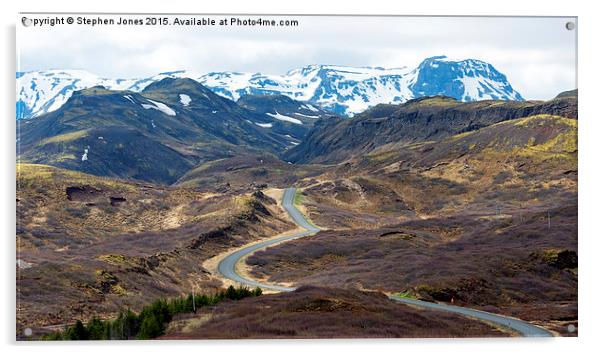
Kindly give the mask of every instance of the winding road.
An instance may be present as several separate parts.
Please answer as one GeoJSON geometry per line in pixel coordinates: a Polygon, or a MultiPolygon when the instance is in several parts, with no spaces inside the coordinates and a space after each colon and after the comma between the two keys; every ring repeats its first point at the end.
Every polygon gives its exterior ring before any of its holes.
{"type": "MultiPolygon", "coordinates": [[[[296,188],[287,188],[284,192],[282,202],[283,207],[297,225],[305,230],[288,235],[253,244],[238,250],[228,255],[218,263],[217,271],[224,277],[244,285],[283,292],[291,292],[297,288],[275,285],[259,282],[240,275],[236,270],[236,265],[245,257],[259,250],[281,243],[315,234],[321,230],[310,223],[294,205],[296,188]]],[[[430,309],[455,313],[465,316],[508,328],[526,337],[553,337],[552,333],[542,328],[521,320],[505,316],[468,308],[438,303],[434,303],[390,295],[391,300],[410,305],[430,309]]]]}

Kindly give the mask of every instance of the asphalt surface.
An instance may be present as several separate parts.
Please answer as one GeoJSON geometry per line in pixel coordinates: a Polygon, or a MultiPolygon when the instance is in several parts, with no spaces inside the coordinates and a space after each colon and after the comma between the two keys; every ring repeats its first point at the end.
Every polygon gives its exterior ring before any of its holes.
{"type": "MultiPolygon", "coordinates": [[[[237,273],[236,269],[236,265],[242,258],[262,249],[284,242],[316,234],[320,229],[308,222],[301,212],[294,206],[295,188],[287,188],[284,193],[282,203],[283,207],[294,221],[297,224],[306,230],[285,236],[264,241],[245,247],[234,252],[225,257],[218,265],[218,272],[227,278],[244,285],[277,291],[286,292],[294,291],[297,288],[267,284],[246,278],[237,273]]],[[[553,337],[552,333],[542,328],[521,320],[478,310],[462,307],[438,303],[434,303],[391,295],[390,299],[402,303],[419,307],[454,313],[473,318],[508,328],[519,333],[525,337],[553,337]]]]}
{"type": "Polygon", "coordinates": [[[248,286],[284,292],[294,291],[296,288],[266,284],[242,277],[236,270],[236,264],[244,257],[262,249],[287,241],[312,235],[321,230],[308,222],[300,211],[294,206],[295,188],[289,188],[285,190],[282,201],[282,206],[294,221],[298,225],[306,230],[298,232],[285,236],[268,240],[245,247],[234,252],[225,257],[218,265],[218,272],[226,278],[248,286]]]}

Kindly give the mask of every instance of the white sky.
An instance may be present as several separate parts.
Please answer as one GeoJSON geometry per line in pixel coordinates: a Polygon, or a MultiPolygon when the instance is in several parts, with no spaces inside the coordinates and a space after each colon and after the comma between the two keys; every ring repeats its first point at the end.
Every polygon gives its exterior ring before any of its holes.
{"type": "MultiPolygon", "coordinates": [[[[563,91],[576,88],[576,30],[568,31],[564,25],[573,18],[375,17],[315,17],[291,16],[286,18],[299,20],[299,27],[282,27],[116,26],[79,26],[29,27],[17,26],[18,70],[24,71],[50,69],[83,69],[101,76],[113,78],[130,78],[150,76],[161,72],[184,69],[203,74],[214,71],[261,72],[267,74],[282,74],[291,69],[311,64],[331,64],[355,66],[415,67],[426,57],[443,54],[456,59],[473,58],[487,61],[507,76],[513,87],[527,99],[548,99],[563,91]]],[[[43,18],[47,15],[33,15],[29,18],[43,18]]],[[[213,16],[218,20],[227,16],[213,16]]]]}

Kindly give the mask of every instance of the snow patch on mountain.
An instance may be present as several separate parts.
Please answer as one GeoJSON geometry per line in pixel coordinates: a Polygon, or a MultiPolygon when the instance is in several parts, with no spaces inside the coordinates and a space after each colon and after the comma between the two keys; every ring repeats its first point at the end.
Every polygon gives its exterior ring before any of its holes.
{"type": "Polygon", "coordinates": [[[317,119],[321,118],[319,117],[321,116],[308,115],[300,113],[293,113],[296,115],[308,118],[317,119]]]}
{"type": "MultiPolygon", "coordinates": [[[[381,68],[359,67],[360,68],[330,65],[310,65],[306,67],[292,70],[283,76],[273,75],[234,73],[211,73],[200,78],[200,82],[218,94],[237,101],[242,95],[253,94],[282,94],[296,100],[312,102],[340,114],[352,115],[379,103],[403,102],[413,97],[408,87],[412,79],[409,68],[385,69],[381,68]]],[[[307,110],[318,111],[315,107],[308,105],[307,110]]]]}
{"type": "Polygon", "coordinates": [[[135,103],[130,95],[124,95],[123,97],[132,103],[135,104],[135,103]]]}
{"type": "MultiPolygon", "coordinates": [[[[23,72],[17,73],[16,81],[17,113],[17,118],[30,118],[54,111],[61,107],[72,96],[73,92],[96,86],[102,86],[110,90],[127,90],[135,92],[139,92],[152,83],[168,77],[180,78],[189,77],[199,77],[195,73],[184,71],[165,72],[148,78],[140,79],[113,79],[103,78],[84,70],[61,70],[53,69],[49,70],[23,72]]],[[[127,95],[130,102],[132,97],[127,95]]]]}
{"type": "Polygon", "coordinates": [[[142,107],[146,109],[154,109],[162,112],[167,115],[172,116],[176,116],[176,112],[165,104],[160,102],[148,99],[147,100],[147,101],[153,103],[151,104],[141,104],[142,107]]]}
{"type": "Polygon", "coordinates": [[[192,100],[189,95],[184,94],[180,94],[179,96],[180,100],[180,103],[185,106],[189,106],[189,105],[192,100]]]}
{"type": "Polygon", "coordinates": [[[289,116],[283,115],[279,113],[278,114],[277,110],[275,114],[271,113],[265,113],[268,115],[276,119],[283,121],[285,121],[300,125],[304,124],[300,120],[289,116]]]}
{"type": "Polygon", "coordinates": [[[81,161],[84,162],[82,161],[87,161],[88,159],[88,157],[89,147],[88,147],[84,149],[84,152],[81,157],[81,161]]]}
{"type": "Polygon", "coordinates": [[[313,112],[318,112],[319,110],[317,108],[310,104],[304,104],[304,105],[300,107],[300,109],[303,108],[307,109],[313,112]]]}

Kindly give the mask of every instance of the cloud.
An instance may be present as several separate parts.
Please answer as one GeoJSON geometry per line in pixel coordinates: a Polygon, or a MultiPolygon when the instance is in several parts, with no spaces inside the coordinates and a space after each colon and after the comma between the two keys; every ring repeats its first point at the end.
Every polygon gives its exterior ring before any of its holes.
{"type": "Polygon", "coordinates": [[[201,74],[214,71],[238,71],[282,74],[293,68],[315,63],[359,66],[414,67],[424,58],[442,54],[457,58],[477,58],[491,63],[508,77],[513,86],[528,99],[548,99],[561,91],[575,88],[575,64],[576,30],[568,31],[564,26],[571,18],[512,18],[504,17],[486,18],[464,17],[331,17],[311,16],[293,18],[299,20],[299,27],[262,27],[132,26],[125,27],[107,26],[88,27],[82,26],[18,27],[19,62],[21,71],[55,68],[83,69],[105,77],[120,78],[143,77],[170,70],[186,69],[201,74]]]}

